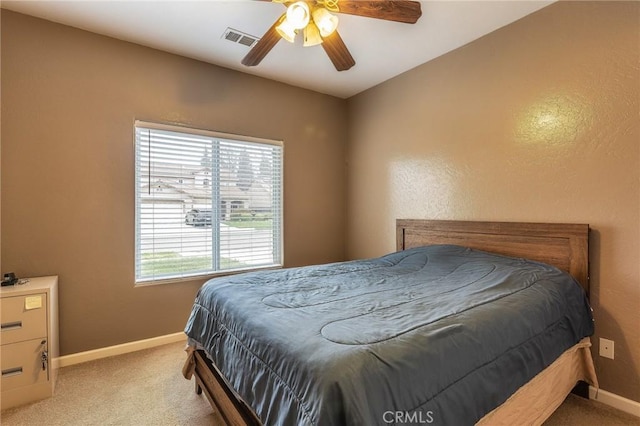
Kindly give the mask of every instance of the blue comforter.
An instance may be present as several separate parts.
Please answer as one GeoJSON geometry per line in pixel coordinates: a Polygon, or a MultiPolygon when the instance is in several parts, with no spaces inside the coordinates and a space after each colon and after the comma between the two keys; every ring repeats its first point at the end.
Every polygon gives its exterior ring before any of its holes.
{"type": "Polygon", "coordinates": [[[496,255],[457,246],[442,245],[416,248],[373,259],[245,274],[210,280],[200,289],[184,332],[203,346],[236,391],[267,425],[370,425],[403,424],[471,425],[506,400],[510,395],[556,359],[561,353],[594,331],[591,312],[583,290],[571,276],[551,266],[527,260],[496,255]]]}

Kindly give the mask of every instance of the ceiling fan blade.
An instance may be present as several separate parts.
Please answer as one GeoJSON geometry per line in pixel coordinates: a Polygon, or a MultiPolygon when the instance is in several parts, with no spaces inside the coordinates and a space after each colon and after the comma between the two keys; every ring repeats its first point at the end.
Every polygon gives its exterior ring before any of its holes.
{"type": "Polygon", "coordinates": [[[284,18],[286,14],[283,14],[267,31],[242,60],[241,63],[246,66],[255,66],[259,64],[267,54],[268,54],[281,38],[276,29],[277,26],[284,18]]]}
{"type": "Polygon", "coordinates": [[[373,18],[413,24],[422,16],[420,1],[398,0],[373,0],[369,1],[359,0],[339,0],[338,4],[339,12],[341,13],[373,18]]]}
{"type": "Polygon", "coordinates": [[[334,31],[330,36],[323,38],[323,43],[321,44],[325,51],[337,70],[340,71],[348,70],[355,65],[355,61],[337,31],[334,31]]]}

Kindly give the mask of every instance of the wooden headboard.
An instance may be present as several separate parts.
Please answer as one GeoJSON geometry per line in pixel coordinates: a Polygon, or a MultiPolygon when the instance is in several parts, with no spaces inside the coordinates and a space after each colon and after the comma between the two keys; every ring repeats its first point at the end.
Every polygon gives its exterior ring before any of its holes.
{"type": "Polygon", "coordinates": [[[438,244],[454,244],[509,256],[526,258],[551,264],[571,274],[582,286],[589,295],[589,263],[588,259],[589,225],[583,224],[533,223],[432,220],[398,219],[396,222],[397,250],[403,250],[420,246],[438,244]]]}

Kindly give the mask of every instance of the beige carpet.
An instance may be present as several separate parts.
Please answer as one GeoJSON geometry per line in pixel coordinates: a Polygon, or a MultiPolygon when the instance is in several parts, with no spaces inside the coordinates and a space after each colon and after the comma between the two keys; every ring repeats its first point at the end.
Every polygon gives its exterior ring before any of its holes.
{"type": "Polygon", "coordinates": [[[554,413],[547,421],[544,426],[579,426],[609,426],[640,425],[640,418],[634,416],[593,400],[587,400],[574,395],[569,395],[565,401],[554,413]]]}
{"type": "Polygon", "coordinates": [[[174,343],[155,348],[70,366],[60,369],[54,397],[25,406],[6,410],[0,414],[1,426],[18,425],[76,425],[80,426],[107,425],[189,425],[200,426],[218,424],[204,395],[195,395],[193,379],[188,381],[182,377],[181,370],[186,356],[183,343],[174,343]]]}
{"type": "MultiPolygon", "coordinates": [[[[220,423],[204,396],[195,395],[193,381],[186,381],[180,373],[186,355],[183,351],[184,344],[176,343],[151,349],[62,368],[59,374],[55,395],[51,398],[25,406],[7,410],[0,414],[0,422],[3,426],[20,425],[60,425],[69,426],[116,425],[120,426],[139,425],[161,426],[166,425],[216,425],[220,423]]],[[[596,402],[570,396],[544,426],[640,425],[640,419],[596,402]]]]}

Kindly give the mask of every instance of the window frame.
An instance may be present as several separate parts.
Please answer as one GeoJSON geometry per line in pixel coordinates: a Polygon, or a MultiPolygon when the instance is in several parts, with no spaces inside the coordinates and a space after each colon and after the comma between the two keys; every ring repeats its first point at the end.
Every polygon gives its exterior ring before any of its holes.
{"type": "MultiPolygon", "coordinates": [[[[160,123],[141,120],[135,120],[133,127],[134,168],[134,224],[135,228],[134,239],[134,283],[136,287],[141,286],[158,285],[197,280],[230,275],[253,271],[279,269],[284,266],[284,147],[284,141],[221,132],[173,124],[160,123]],[[143,128],[161,131],[172,132],[223,140],[276,146],[280,148],[280,170],[279,187],[273,189],[279,193],[279,222],[276,226],[279,230],[276,246],[274,237],[274,246],[277,252],[274,256],[274,264],[260,266],[250,266],[243,268],[202,272],[196,272],[192,274],[187,273],[180,276],[172,276],[164,278],[138,278],[138,262],[140,251],[141,222],[140,218],[141,202],[138,169],[138,151],[137,132],[138,128],[143,128]]],[[[220,195],[212,195],[212,200],[220,195]]],[[[218,234],[214,239],[220,239],[218,234]]],[[[276,227],[275,222],[271,230],[276,227]]]]}

